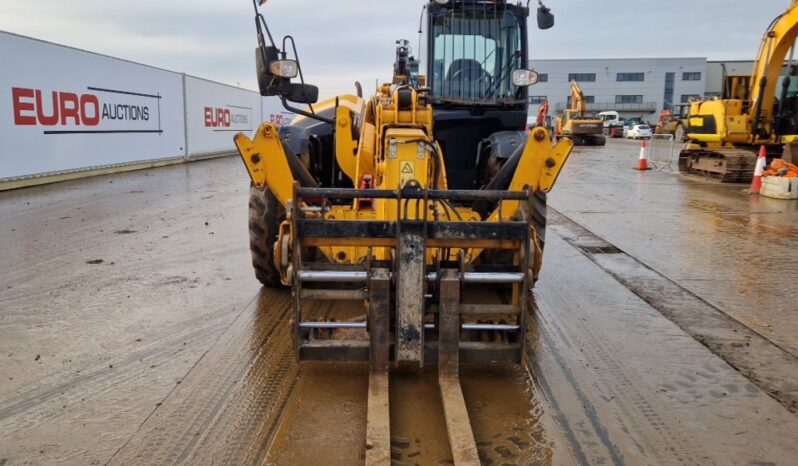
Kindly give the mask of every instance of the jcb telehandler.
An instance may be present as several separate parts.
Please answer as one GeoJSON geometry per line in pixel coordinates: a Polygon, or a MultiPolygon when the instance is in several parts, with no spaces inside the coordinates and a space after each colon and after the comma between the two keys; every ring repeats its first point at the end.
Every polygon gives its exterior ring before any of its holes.
{"type": "MultiPolygon", "coordinates": [[[[425,6],[427,23],[426,75],[416,75],[406,40],[398,43],[392,82],[379,87],[370,99],[345,94],[316,104],[318,88],[304,83],[300,63],[286,56],[286,39],[279,50],[255,4],[259,46],[255,54],[261,95],[279,97],[287,109],[300,115],[280,130],[268,122],[259,126],[252,139],[239,132],[234,140],[251,178],[250,235],[255,274],[266,286],[290,285],[294,306],[293,324],[296,353],[299,360],[369,360],[371,368],[369,420],[372,424],[372,396],[387,403],[387,370],[390,363],[420,367],[437,359],[446,414],[465,413],[456,377],[459,362],[521,361],[524,346],[527,300],[541,265],[545,230],[546,198],[573,147],[569,139],[553,144],[545,127],[526,131],[527,87],[537,82],[537,74],[528,68],[527,6],[499,0],[437,0],[425,6]],[[347,300],[361,317],[319,315],[312,302],[347,300]],[[467,301],[472,288],[508,287],[505,299],[467,301]]],[[[537,21],[543,29],[553,26],[553,15],[541,4],[537,21]]],[[[385,453],[384,436],[371,442],[367,454],[385,453]]],[[[452,449],[475,454],[473,444],[456,449],[456,434],[452,449]]]]}

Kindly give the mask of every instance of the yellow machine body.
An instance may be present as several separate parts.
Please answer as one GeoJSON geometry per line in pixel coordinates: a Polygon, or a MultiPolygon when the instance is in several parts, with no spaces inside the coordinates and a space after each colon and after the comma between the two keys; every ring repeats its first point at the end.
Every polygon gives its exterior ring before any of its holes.
{"type": "MultiPolygon", "coordinates": [[[[432,106],[421,102],[419,92],[411,90],[410,106],[400,109],[398,91],[387,85],[380,88],[376,96],[364,103],[354,96],[343,96],[325,101],[315,106],[315,112],[339,102],[336,111],[336,161],[355,187],[362,187],[367,179],[370,189],[393,190],[405,188],[410,183],[420,188],[446,189],[446,172],[440,147],[433,142],[432,106]],[[351,137],[354,118],[360,122],[360,135],[357,142],[351,137]],[[353,111],[359,104],[362,110],[358,113],[353,111]]],[[[401,215],[433,221],[442,219],[472,222],[484,221],[493,222],[514,217],[521,204],[516,200],[503,201],[486,220],[471,209],[440,202],[404,202],[394,199],[375,199],[368,202],[358,199],[347,205],[333,205],[317,216],[329,220],[397,220],[401,215]]],[[[269,189],[286,209],[290,209],[295,181],[276,127],[270,123],[264,123],[258,129],[253,140],[242,133],[235,135],[235,141],[254,186],[269,189]]],[[[571,151],[573,143],[566,138],[553,145],[545,128],[534,128],[529,138],[510,185],[510,190],[550,191],[571,151]]],[[[374,248],[374,243],[363,238],[336,239],[335,245],[313,240],[304,245],[316,247],[332,262],[356,264],[366,259],[371,247],[375,258],[384,259],[390,255],[391,241],[385,241],[384,248],[374,248]]],[[[488,240],[472,239],[461,248],[447,249],[453,259],[460,252],[473,261],[483,246],[496,246],[488,240]]],[[[284,238],[275,245],[277,249],[292,238],[284,238]]],[[[286,224],[280,231],[290,235],[290,229],[286,224]]],[[[428,251],[430,257],[437,255],[438,251],[433,248],[428,251]]],[[[288,284],[288,275],[283,273],[284,282],[288,284]]]]}
{"type": "MultiPolygon", "coordinates": [[[[781,95],[777,96],[779,80],[783,70],[785,59],[798,38],[798,1],[794,0],[786,11],[774,20],[762,38],[751,76],[724,76],[723,97],[696,101],[691,104],[688,120],[688,139],[692,142],[680,153],[680,170],[685,173],[716,179],[726,182],[749,182],[753,174],[759,146],[768,146],[769,153],[779,156],[784,143],[794,140],[798,131],[794,124],[783,125],[781,121],[787,121],[790,117],[778,109],[788,106],[786,100],[791,99],[787,94],[787,87],[783,87],[781,95]]],[[[790,74],[794,80],[797,72],[793,63],[789,63],[790,74]]]]}
{"type": "Polygon", "coordinates": [[[603,121],[600,117],[587,115],[586,110],[587,103],[582,90],[576,81],[571,81],[571,92],[570,107],[566,109],[557,117],[556,122],[555,131],[559,136],[571,139],[575,145],[603,145],[607,142],[603,134],[603,121]]]}

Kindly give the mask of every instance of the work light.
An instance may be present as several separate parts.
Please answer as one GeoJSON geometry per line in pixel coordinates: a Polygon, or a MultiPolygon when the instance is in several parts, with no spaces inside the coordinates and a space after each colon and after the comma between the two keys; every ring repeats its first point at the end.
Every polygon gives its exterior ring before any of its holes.
{"type": "Polygon", "coordinates": [[[273,75],[278,76],[284,78],[293,78],[297,76],[298,72],[298,66],[296,61],[292,60],[277,60],[271,62],[270,66],[270,70],[273,75]]]}

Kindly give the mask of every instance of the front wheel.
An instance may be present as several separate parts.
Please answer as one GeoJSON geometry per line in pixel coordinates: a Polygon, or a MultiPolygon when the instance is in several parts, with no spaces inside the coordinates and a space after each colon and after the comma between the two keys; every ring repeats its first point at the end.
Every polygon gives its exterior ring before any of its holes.
{"type": "Polygon", "coordinates": [[[274,246],[278,236],[280,225],[285,218],[285,211],[277,199],[268,188],[262,190],[251,185],[249,203],[249,233],[252,262],[256,277],[264,286],[273,287],[282,287],[280,274],[274,259],[274,246]]]}

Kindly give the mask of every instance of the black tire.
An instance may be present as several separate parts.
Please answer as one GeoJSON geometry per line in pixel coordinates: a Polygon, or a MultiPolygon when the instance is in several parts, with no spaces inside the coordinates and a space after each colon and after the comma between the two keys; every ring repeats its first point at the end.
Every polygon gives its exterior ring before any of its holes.
{"type": "Polygon", "coordinates": [[[259,189],[251,185],[249,203],[249,232],[252,263],[256,277],[262,285],[270,287],[282,287],[280,275],[274,260],[274,245],[277,240],[280,224],[285,218],[285,211],[276,198],[268,189],[259,189]]]}

